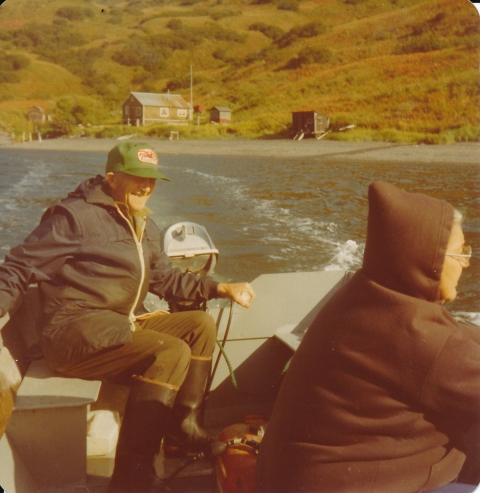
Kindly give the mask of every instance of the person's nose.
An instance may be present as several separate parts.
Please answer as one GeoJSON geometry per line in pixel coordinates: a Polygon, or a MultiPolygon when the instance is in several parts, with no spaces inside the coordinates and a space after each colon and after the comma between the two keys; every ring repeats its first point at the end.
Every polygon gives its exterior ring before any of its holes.
{"type": "Polygon", "coordinates": [[[147,180],[141,184],[141,188],[142,192],[147,193],[149,193],[153,191],[155,184],[155,180],[147,180]]]}

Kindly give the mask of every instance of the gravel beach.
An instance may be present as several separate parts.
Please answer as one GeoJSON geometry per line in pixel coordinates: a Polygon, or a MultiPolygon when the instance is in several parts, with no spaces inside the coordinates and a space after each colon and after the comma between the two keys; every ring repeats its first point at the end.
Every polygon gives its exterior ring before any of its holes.
{"type": "MultiPolygon", "coordinates": [[[[325,160],[338,161],[403,162],[440,163],[480,165],[480,143],[458,143],[451,145],[410,145],[375,142],[343,142],[323,140],[307,139],[301,141],[287,140],[192,140],[184,139],[172,140],[153,138],[134,138],[130,139],[149,143],[159,154],[196,155],[209,155],[262,156],[292,158],[311,156],[318,156],[325,160]]],[[[0,148],[21,149],[30,150],[34,149],[68,151],[102,151],[107,152],[120,141],[116,139],[70,138],[54,139],[21,143],[12,143],[4,133],[0,138],[0,148]]]]}

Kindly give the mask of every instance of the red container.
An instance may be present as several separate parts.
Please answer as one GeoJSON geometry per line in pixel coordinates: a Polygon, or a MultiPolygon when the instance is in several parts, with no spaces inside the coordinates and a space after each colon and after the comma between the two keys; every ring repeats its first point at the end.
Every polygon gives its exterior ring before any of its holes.
{"type": "Polygon", "coordinates": [[[252,493],[256,492],[256,466],[258,450],[266,424],[266,419],[262,416],[255,415],[245,417],[245,423],[235,424],[228,427],[223,430],[218,437],[218,440],[229,443],[225,452],[217,458],[216,467],[216,476],[218,489],[220,493],[252,493]],[[256,442],[257,446],[246,443],[241,443],[241,439],[251,442],[256,442]]]}

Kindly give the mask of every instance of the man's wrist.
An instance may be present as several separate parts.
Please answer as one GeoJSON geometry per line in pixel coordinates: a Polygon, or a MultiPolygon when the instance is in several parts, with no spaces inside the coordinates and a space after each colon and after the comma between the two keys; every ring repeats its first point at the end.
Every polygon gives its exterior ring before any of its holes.
{"type": "Polygon", "coordinates": [[[226,297],[227,293],[226,284],[224,283],[219,283],[217,286],[217,292],[219,297],[226,297]]]}

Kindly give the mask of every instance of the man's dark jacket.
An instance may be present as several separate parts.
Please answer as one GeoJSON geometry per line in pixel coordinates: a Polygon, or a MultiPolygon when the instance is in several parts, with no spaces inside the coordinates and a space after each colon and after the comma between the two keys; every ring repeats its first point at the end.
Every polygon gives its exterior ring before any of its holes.
{"type": "Polygon", "coordinates": [[[58,368],[102,349],[124,344],[131,340],[131,329],[134,315],[144,311],[143,302],[148,291],[167,300],[173,297],[190,300],[206,300],[216,296],[218,283],[209,278],[202,278],[193,274],[184,274],[174,267],[162,247],[161,232],[150,218],[143,217],[138,239],[131,223],[107,193],[104,177],[98,176],[83,183],[63,201],[46,210],[39,225],[22,244],[12,249],[0,269],[0,311],[7,312],[13,307],[17,298],[25,293],[30,284],[38,283],[43,297],[43,326],[41,346],[51,368],[58,368]]]}

